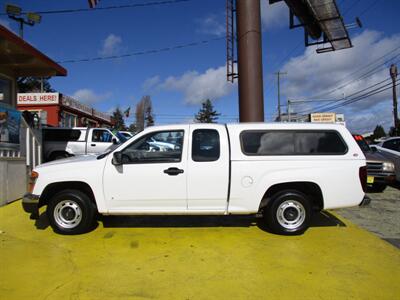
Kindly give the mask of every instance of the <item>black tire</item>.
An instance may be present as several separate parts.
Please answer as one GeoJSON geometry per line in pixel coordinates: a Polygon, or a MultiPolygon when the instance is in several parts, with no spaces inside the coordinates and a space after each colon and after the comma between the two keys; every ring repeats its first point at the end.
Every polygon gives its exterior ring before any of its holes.
{"type": "Polygon", "coordinates": [[[380,183],[376,183],[371,186],[367,186],[367,192],[372,193],[381,193],[386,189],[387,185],[385,184],[380,183]]]}
{"type": "Polygon", "coordinates": [[[264,221],[270,231],[277,234],[290,235],[298,235],[303,233],[309,227],[312,211],[312,206],[307,196],[300,192],[295,190],[284,190],[273,195],[269,204],[264,210],[264,221]]]}
{"type": "Polygon", "coordinates": [[[51,198],[48,203],[46,213],[50,224],[55,232],[62,234],[69,235],[79,234],[87,232],[94,228],[96,208],[92,200],[84,193],[78,190],[64,190],[58,193],[51,198]]]}

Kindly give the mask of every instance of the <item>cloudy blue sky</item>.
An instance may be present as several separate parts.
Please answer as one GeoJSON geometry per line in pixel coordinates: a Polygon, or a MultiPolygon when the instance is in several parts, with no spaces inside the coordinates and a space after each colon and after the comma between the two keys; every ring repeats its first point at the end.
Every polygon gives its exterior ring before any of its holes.
{"type": "MultiPolygon", "coordinates": [[[[225,23],[225,0],[192,0],[174,4],[120,9],[56,14],[43,14],[42,22],[34,27],[25,27],[26,40],[56,61],[61,61],[69,76],[51,79],[52,86],[60,92],[72,96],[105,112],[111,111],[118,106],[124,109],[129,106],[134,107],[143,95],[151,95],[157,124],[190,122],[204,99],[210,98],[221,115],[220,122],[235,122],[238,117],[237,85],[226,82],[225,23]],[[197,46],[181,48],[157,53],[120,58],[71,63],[66,61],[90,58],[115,56],[177,46],[202,41],[210,41],[197,46]]],[[[400,8],[400,0],[338,0],[337,2],[347,24],[353,23],[356,16],[360,16],[363,28],[349,30],[355,47],[346,50],[318,55],[313,48],[304,48],[302,29],[288,30],[288,10],[282,2],[269,6],[267,0],[262,0],[264,84],[265,114],[266,121],[272,121],[277,113],[277,89],[275,72],[280,70],[288,73],[282,79],[282,100],[311,98],[326,99],[354,98],[365,93],[355,93],[389,78],[389,65],[400,61],[400,27],[397,19],[400,8]]],[[[370,132],[378,123],[387,128],[392,124],[392,111],[391,90],[380,93],[334,110],[345,114],[348,126],[353,131],[370,132]]],[[[65,9],[88,8],[87,0],[74,0],[8,1],[0,0],[1,7],[10,2],[20,6],[27,11],[44,11],[65,9]]],[[[327,103],[311,103],[293,105],[293,112],[306,113],[322,107],[330,109],[327,103]]],[[[101,0],[98,7],[155,2],[155,0],[101,0]]],[[[15,22],[2,15],[0,23],[15,31],[17,27],[15,22]]],[[[131,116],[127,121],[128,125],[133,120],[131,116]]]]}

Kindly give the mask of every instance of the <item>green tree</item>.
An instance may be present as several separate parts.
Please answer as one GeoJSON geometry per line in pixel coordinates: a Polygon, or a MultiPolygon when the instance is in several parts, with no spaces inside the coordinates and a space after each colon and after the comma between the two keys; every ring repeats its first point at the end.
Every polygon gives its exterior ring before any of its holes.
{"type": "Polygon", "coordinates": [[[375,129],[374,128],[373,137],[374,139],[378,139],[382,137],[385,137],[386,135],[384,128],[380,125],[377,125],[375,129]]]}
{"type": "Polygon", "coordinates": [[[134,121],[133,124],[132,122],[128,128],[128,131],[134,133],[136,133],[138,131],[136,125],[136,124],[134,121]]]}
{"type": "Polygon", "coordinates": [[[217,113],[214,109],[212,102],[208,99],[202,103],[202,107],[199,111],[195,116],[195,120],[198,122],[203,123],[214,123],[218,120],[218,116],[220,116],[220,113],[217,113]]]}
{"type": "Polygon", "coordinates": [[[125,122],[124,119],[123,114],[119,107],[118,106],[112,114],[112,119],[114,123],[114,129],[120,131],[126,130],[125,122]]]}
{"type": "Polygon", "coordinates": [[[396,130],[394,126],[393,125],[390,129],[389,134],[390,137],[399,136],[400,136],[400,124],[397,128],[396,130]]]}
{"type": "Polygon", "coordinates": [[[17,81],[17,86],[18,92],[22,93],[29,92],[39,92],[41,91],[42,81],[43,79],[43,91],[46,92],[53,92],[55,91],[51,86],[48,80],[49,80],[50,77],[45,77],[41,78],[35,77],[19,77],[17,81]]]}

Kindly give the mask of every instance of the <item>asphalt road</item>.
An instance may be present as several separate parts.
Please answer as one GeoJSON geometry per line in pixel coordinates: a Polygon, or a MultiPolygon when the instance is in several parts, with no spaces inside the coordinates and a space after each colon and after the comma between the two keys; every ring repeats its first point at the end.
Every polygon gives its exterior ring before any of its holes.
{"type": "Polygon", "coordinates": [[[382,193],[367,194],[371,198],[371,202],[369,205],[361,207],[356,207],[336,210],[334,211],[359,226],[377,235],[388,242],[397,247],[400,248],[400,189],[389,187],[382,193]]]}

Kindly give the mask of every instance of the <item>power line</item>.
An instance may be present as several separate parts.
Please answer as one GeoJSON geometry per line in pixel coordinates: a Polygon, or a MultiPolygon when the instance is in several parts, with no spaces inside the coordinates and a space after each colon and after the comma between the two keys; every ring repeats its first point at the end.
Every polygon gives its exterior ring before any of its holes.
{"type": "Polygon", "coordinates": [[[399,56],[400,56],[400,53],[396,54],[390,58],[369,70],[365,73],[363,74],[359,77],[351,79],[350,81],[344,82],[345,79],[350,77],[351,75],[359,73],[361,71],[366,69],[370,67],[394,52],[399,51],[400,47],[396,47],[385,54],[372,62],[367,64],[355,71],[347,75],[342,79],[338,81],[333,85],[335,85],[342,83],[341,85],[330,90],[317,95],[311,96],[308,98],[319,98],[324,97],[331,94],[336,91],[340,90],[349,85],[360,80],[371,76],[376,73],[388,63],[399,56]]]}
{"type": "Polygon", "coordinates": [[[374,1],[365,9],[359,14],[359,17],[363,15],[378,3],[380,0],[376,0],[374,1]]]}
{"type": "MultiPolygon", "coordinates": [[[[147,7],[151,6],[168,5],[182,3],[189,2],[193,0],[163,0],[165,1],[146,2],[133,4],[121,5],[101,7],[89,8],[67,9],[58,10],[38,11],[34,12],[41,15],[48,14],[60,14],[71,13],[86,12],[90,12],[104,10],[110,10],[119,9],[134,8],[147,7]]],[[[2,13],[0,16],[8,15],[7,14],[7,13],[2,13]]],[[[23,12],[20,14],[26,14],[29,12],[23,12]]]]}
{"type": "Polygon", "coordinates": [[[57,63],[63,64],[68,63],[89,62],[114,59],[125,58],[135,56],[154,54],[164,52],[168,52],[174,50],[198,46],[211,43],[211,42],[225,39],[225,37],[216,38],[194,42],[167,47],[162,48],[145,50],[136,52],[119,55],[103,56],[95,57],[80,59],[73,59],[57,61],[57,63]]]}
{"type": "MultiPolygon", "coordinates": [[[[391,85],[392,84],[389,84],[382,87],[376,89],[365,94],[350,100],[350,101],[345,103],[339,104],[328,109],[330,109],[330,110],[339,108],[344,106],[349,105],[362,100],[368,98],[372,96],[383,92],[392,88],[391,85]]],[[[394,85],[397,86],[398,84],[394,85]]]]}
{"type": "MultiPolygon", "coordinates": [[[[343,103],[337,104],[330,107],[327,107],[326,110],[330,110],[335,109],[354,103],[362,100],[372,96],[383,92],[392,88],[392,83],[389,83],[382,86],[368,92],[362,95],[347,100],[343,103]]],[[[396,81],[397,82],[400,82],[400,79],[396,81]]],[[[397,83],[395,86],[399,85],[399,83],[397,83]]]]}
{"type": "Polygon", "coordinates": [[[347,15],[349,12],[350,11],[362,0],[355,0],[347,9],[346,7],[346,11],[342,14],[343,17],[347,15]]]}
{"type": "MultiPolygon", "coordinates": [[[[379,85],[387,81],[391,80],[391,78],[389,76],[388,78],[384,80],[374,84],[356,92],[349,95],[345,98],[354,96],[363,92],[379,85]]],[[[336,103],[343,101],[346,101],[346,99],[337,99],[339,100],[333,102],[323,104],[323,105],[313,108],[313,110],[314,112],[319,110],[324,109],[333,105],[336,103]]],[[[303,111],[297,113],[300,113],[311,112],[307,110],[308,111],[303,111]]]]}

